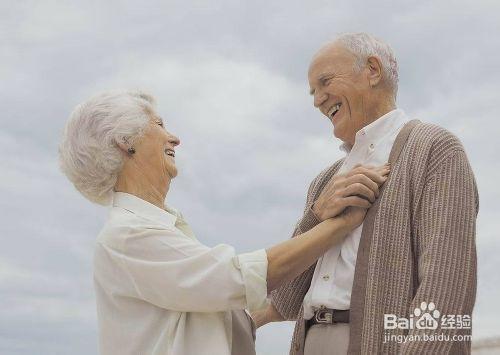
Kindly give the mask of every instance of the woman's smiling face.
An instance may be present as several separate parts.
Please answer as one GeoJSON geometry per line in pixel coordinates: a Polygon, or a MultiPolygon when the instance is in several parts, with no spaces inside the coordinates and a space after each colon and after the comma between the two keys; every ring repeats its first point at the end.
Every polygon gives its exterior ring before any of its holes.
{"type": "Polygon", "coordinates": [[[149,171],[148,175],[163,178],[167,178],[171,179],[177,176],[177,168],[175,164],[175,147],[180,144],[180,140],[175,136],[166,130],[162,119],[157,115],[152,115],[152,118],[140,139],[134,145],[135,152],[134,159],[141,164],[140,168],[149,171]]]}

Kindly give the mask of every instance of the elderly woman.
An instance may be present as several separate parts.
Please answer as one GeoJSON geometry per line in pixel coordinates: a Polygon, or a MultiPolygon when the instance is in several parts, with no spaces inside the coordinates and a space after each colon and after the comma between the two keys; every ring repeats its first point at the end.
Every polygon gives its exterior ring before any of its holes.
{"type": "MultiPolygon", "coordinates": [[[[61,168],[74,185],[88,200],[104,205],[112,204],[108,219],[97,239],[94,261],[94,275],[98,316],[101,354],[215,354],[255,354],[253,321],[245,310],[258,310],[265,306],[268,293],[282,283],[295,277],[316,261],[325,251],[343,239],[346,234],[361,223],[370,202],[360,198],[339,217],[328,219],[304,234],[269,248],[238,255],[229,245],[206,246],[199,242],[180,213],[165,204],[171,180],[176,176],[175,151],[181,141],[166,130],[164,121],[155,111],[153,98],[141,92],[111,92],[96,96],[78,106],[72,114],[66,126],[60,149],[61,168]]],[[[380,184],[385,180],[388,169],[379,169],[380,184]]]]}

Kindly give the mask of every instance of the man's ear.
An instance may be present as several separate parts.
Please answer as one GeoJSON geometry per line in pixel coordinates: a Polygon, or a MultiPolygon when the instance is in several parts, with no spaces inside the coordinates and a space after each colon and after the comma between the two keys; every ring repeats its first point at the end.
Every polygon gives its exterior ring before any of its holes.
{"type": "Polygon", "coordinates": [[[378,85],[382,79],[383,73],[383,69],[382,64],[379,58],[374,56],[370,56],[367,60],[368,76],[369,83],[371,87],[374,87],[378,85]]]}

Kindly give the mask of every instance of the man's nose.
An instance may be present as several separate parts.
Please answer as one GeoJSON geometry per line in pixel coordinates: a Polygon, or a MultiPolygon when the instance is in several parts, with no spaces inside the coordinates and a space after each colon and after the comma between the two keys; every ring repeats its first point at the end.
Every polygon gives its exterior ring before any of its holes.
{"type": "Polygon", "coordinates": [[[327,98],[327,94],[325,93],[320,92],[316,92],[314,95],[314,105],[317,109],[318,108],[324,103],[327,98]]]}

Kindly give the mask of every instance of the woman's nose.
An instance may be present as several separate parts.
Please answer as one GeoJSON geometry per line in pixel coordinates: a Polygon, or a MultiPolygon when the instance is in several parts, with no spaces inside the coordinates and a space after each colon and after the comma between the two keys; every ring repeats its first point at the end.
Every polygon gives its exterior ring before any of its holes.
{"type": "Polygon", "coordinates": [[[180,143],[180,139],[177,137],[171,134],[170,133],[169,142],[170,143],[174,146],[178,146],[180,143]]]}

